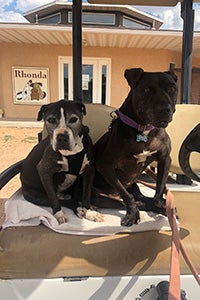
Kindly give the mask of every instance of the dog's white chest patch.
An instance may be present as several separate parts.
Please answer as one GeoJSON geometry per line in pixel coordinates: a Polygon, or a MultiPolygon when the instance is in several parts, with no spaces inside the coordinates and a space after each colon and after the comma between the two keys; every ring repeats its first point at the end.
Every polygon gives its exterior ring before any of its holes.
{"type": "MultiPolygon", "coordinates": [[[[76,175],[69,174],[65,174],[65,179],[58,187],[58,192],[62,192],[63,191],[70,187],[75,181],[77,177],[76,175]]],[[[68,172],[69,170],[69,165],[68,160],[67,158],[63,156],[61,161],[57,161],[57,163],[61,165],[61,169],[60,171],[68,172]]]]}
{"type": "Polygon", "coordinates": [[[147,150],[148,151],[143,150],[143,152],[136,155],[133,155],[137,160],[138,165],[140,163],[144,163],[148,157],[157,152],[157,150],[153,151],[147,150]]]}
{"type": "Polygon", "coordinates": [[[67,189],[71,186],[72,186],[75,181],[77,178],[77,176],[75,175],[70,174],[66,174],[65,176],[65,180],[58,186],[58,192],[61,192],[67,189]]]}
{"type": "Polygon", "coordinates": [[[84,171],[86,166],[90,164],[88,163],[90,163],[88,159],[87,154],[85,154],[83,160],[82,165],[80,170],[80,174],[82,174],[84,171]]]}
{"type": "Polygon", "coordinates": [[[57,163],[61,165],[61,171],[69,172],[67,171],[69,171],[69,167],[68,160],[67,158],[63,156],[61,161],[57,161],[57,163]]]}

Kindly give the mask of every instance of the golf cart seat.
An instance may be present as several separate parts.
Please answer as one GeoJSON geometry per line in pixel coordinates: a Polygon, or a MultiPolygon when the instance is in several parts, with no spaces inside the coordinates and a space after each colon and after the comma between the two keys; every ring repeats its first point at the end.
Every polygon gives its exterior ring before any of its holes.
{"type": "MultiPolygon", "coordinates": [[[[185,172],[180,166],[185,164],[182,160],[180,163],[179,154],[180,150],[183,143],[186,138],[191,132],[200,122],[200,105],[192,104],[176,104],[176,111],[173,117],[173,121],[167,126],[167,131],[171,139],[172,146],[171,155],[172,160],[170,170],[173,173],[177,175],[177,182],[181,184],[190,183],[189,178],[185,176],[185,172]]],[[[193,139],[193,145],[190,145],[191,151],[191,157],[189,157],[189,161],[191,167],[194,173],[200,173],[200,156],[198,152],[200,152],[199,139],[197,132],[196,133],[196,138],[193,139]]],[[[181,156],[181,160],[188,159],[188,156],[181,156]]],[[[186,175],[192,178],[189,174],[186,175]]]]}
{"type": "MultiPolygon", "coordinates": [[[[8,279],[15,278],[52,278],[63,277],[67,278],[71,277],[104,276],[116,276],[165,275],[169,275],[171,244],[171,232],[163,231],[155,231],[132,233],[124,233],[108,236],[67,235],[54,232],[42,225],[32,227],[15,227],[11,230],[10,228],[0,231],[0,278],[8,279]]],[[[200,273],[200,254],[199,231],[196,225],[199,220],[198,212],[200,209],[199,192],[183,192],[174,191],[176,205],[180,219],[180,236],[191,259],[200,273]]],[[[88,104],[86,108],[87,112],[84,123],[89,126],[91,135],[94,142],[106,131],[109,126],[111,119],[110,114],[114,109],[105,105],[93,104],[88,104]]],[[[5,174],[8,178],[19,172],[21,163],[18,163],[14,172],[11,167],[1,177],[1,181],[8,182],[4,178],[5,174]]],[[[188,267],[182,259],[181,262],[181,274],[190,274],[188,267]]]]}

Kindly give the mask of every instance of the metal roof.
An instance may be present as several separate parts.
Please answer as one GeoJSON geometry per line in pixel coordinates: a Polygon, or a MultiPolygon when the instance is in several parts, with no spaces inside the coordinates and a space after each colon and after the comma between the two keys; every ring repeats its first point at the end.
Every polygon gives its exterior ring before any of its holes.
{"type": "MultiPolygon", "coordinates": [[[[84,46],[95,47],[107,47],[130,48],[141,48],[164,49],[180,52],[182,51],[182,31],[149,30],[137,30],[119,29],[93,28],[83,27],[82,38],[83,48],[84,46]]],[[[0,42],[23,44],[34,44],[57,45],[72,45],[72,28],[65,26],[56,26],[22,23],[24,24],[16,24],[0,23],[0,42]]],[[[200,32],[195,32],[193,42],[193,55],[200,58],[200,32]]]]}

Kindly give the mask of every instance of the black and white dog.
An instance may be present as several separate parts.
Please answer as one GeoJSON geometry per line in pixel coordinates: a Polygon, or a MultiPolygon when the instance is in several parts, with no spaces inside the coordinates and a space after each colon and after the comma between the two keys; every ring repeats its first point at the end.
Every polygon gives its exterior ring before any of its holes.
{"type": "Polygon", "coordinates": [[[42,106],[38,114],[38,121],[43,119],[48,133],[47,137],[34,147],[23,163],[21,174],[22,191],[25,199],[35,204],[45,206],[51,206],[54,215],[60,224],[66,222],[66,217],[61,209],[61,204],[70,208],[79,216],[93,221],[102,222],[102,215],[96,211],[91,209],[90,202],[92,185],[94,176],[93,161],[93,147],[92,142],[88,133],[88,128],[82,124],[83,115],[86,114],[85,106],[81,103],[73,101],[61,100],[57,102],[42,106]]]}

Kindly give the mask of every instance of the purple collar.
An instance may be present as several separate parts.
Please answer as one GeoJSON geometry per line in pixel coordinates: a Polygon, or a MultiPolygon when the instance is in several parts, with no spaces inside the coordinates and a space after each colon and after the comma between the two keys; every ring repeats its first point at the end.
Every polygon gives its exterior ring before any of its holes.
{"type": "Polygon", "coordinates": [[[124,114],[119,110],[116,110],[115,112],[122,122],[131,127],[136,129],[141,132],[148,131],[150,131],[154,129],[155,127],[151,125],[143,125],[139,124],[129,117],[124,114]]]}

